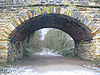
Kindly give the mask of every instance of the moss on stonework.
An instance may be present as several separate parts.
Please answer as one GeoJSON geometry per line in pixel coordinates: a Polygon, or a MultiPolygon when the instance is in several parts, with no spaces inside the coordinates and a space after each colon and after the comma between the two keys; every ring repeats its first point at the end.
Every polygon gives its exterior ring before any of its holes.
{"type": "Polygon", "coordinates": [[[5,60],[0,61],[0,64],[5,64],[9,61],[7,59],[5,60]]]}
{"type": "Polygon", "coordinates": [[[96,58],[92,60],[92,63],[98,66],[99,68],[100,66],[100,57],[98,58],[96,58]]]}

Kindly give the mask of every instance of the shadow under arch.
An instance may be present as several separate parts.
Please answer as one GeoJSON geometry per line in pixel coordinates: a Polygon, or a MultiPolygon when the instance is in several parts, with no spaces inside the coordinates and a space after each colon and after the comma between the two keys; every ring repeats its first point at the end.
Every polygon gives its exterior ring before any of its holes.
{"type": "Polygon", "coordinates": [[[52,14],[43,14],[29,19],[22,23],[17,27],[16,28],[12,33],[9,38],[11,39],[10,41],[8,55],[8,62],[12,61],[16,59],[21,59],[23,57],[23,53],[24,49],[23,46],[23,42],[29,35],[30,37],[30,34],[38,30],[45,28],[55,28],[65,32],[66,33],[72,37],[74,41],[75,46],[74,51],[75,51],[75,55],[79,54],[79,56],[81,56],[83,58],[87,59],[91,59],[91,54],[92,53],[88,53],[87,56],[85,50],[88,49],[86,50],[90,50],[90,46],[92,45],[89,46],[87,44],[89,44],[91,42],[92,38],[93,37],[91,33],[91,29],[88,29],[90,28],[79,21],[78,20],[66,15],[59,14],[55,14],[51,13],[52,14]],[[89,58],[85,58],[88,57],[89,54],[90,54],[90,57],[89,58]],[[87,46],[85,47],[83,44],[84,44],[87,45],[87,46]],[[85,55],[86,57],[82,56],[85,55]],[[80,43],[83,42],[85,43],[80,43]],[[88,47],[87,49],[86,47],[87,47],[88,46],[88,47]],[[12,58],[14,59],[11,59],[12,58]]]}
{"type": "Polygon", "coordinates": [[[27,37],[32,33],[40,29],[45,28],[54,28],[59,29],[70,35],[73,39],[75,41],[80,41],[91,40],[92,38],[91,30],[88,28],[89,27],[85,25],[79,21],[73,18],[66,15],[56,14],[50,13],[52,14],[45,14],[41,15],[31,18],[24,22],[20,25],[17,27],[16,28],[11,35],[10,38],[17,41],[23,42],[25,39],[27,37]]]}

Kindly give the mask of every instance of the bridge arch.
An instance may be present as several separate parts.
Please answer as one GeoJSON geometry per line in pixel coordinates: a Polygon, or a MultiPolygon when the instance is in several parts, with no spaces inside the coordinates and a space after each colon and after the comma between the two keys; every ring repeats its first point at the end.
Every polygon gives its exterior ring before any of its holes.
{"type": "Polygon", "coordinates": [[[69,34],[75,41],[79,41],[92,40],[92,36],[91,31],[88,27],[75,19],[66,15],[55,14],[51,13],[52,14],[44,14],[31,18],[23,23],[17,27],[16,28],[12,33],[10,37],[11,39],[15,39],[14,40],[23,42],[27,36],[31,34],[31,33],[43,28],[54,28],[59,29],[69,34]]]}
{"type": "MultiPolygon", "coordinates": [[[[37,30],[44,28],[56,28],[61,30],[69,34],[74,40],[76,44],[75,51],[76,49],[79,53],[79,56],[83,57],[81,58],[89,59],[89,60],[93,59],[97,57],[96,54],[99,55],[100,53],[94,51],[96,50],[94,39],[97,38],[97,37],[99,33],[100,32],[98,27],[94,24],[90,22],[88,18],[86,16],[79,12],[73,11],[75,9],[71,9],[71,7],[62,7],[51,6],[47,7],[38,7],[30,8],[26,11],[25,12],[21,12],[19,17],[13,16],[15,18],[10,19],[9,26],[8,24],[5,30],[2,34],[8,42],[7,45],[7,51],[6,58],[4,59],[13,60],[19,58],[21,58],[23,54],[23,50],[22,43],[28,35],[37,30]]],[[[25,9],[21,10],[24,11],[24,10],[25,9]]],[[[97,50],[99,50],[98,48],[97,50]]]]}

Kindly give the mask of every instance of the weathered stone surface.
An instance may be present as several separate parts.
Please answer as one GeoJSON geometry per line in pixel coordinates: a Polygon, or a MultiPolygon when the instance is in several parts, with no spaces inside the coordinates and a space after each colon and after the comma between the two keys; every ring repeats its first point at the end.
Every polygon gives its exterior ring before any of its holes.
{"type": "Polygon", "coordinates": [[[30,34],[35,31],[39,29],[49,27],[56,28],[62,30],[72,36],[72,37],[77,44],[76,43],[75,50],[76,54],[78,53],[79,56],[85,59],[89,59],[89,60],[97,58],[99,59],[100,57],[100,4],[99,0],[60,0],[59,2],[55,0],[51,3],[50,4],[50,0],[46,1],[48,0],[44,1],[45,2],[39,0],[35,1],[29,0],[24,0],[27,2],[25,2],[21,0],[16,2],[17,1],[11,0],[0,0],[0,58],[1,58],[0,62],[4,60],[5,61],[10,60],[8,61],[13,61],[16,59],[20,59],[23,55],[23,50],[22,45],[20,41],[24,41],[25,38],[30,34]],[[87,42],[87,41],[91,41],[92,42],[87,42]],[[52,13],[53,15],[50,14],[52,13]]]}
{"type": "Polygon", "coordinates": [[[96,59],[95,51],[94,51],[96,48],[93,41],[83,41],[85,42],[80,42],[79,46],[77,47],[77,51],[78,55],[84,59],[92,60],[96,59]]]}
{"type": "Polygon", "coordinates": [[[25,38],[29,35],[31,35],[29,34],[37,30],[44,28],[56,28],[61,30],[67,33],[71,36],[72,36],[74,40],[78,41],[83,40],[88,40],[92,39],[92,35],[89,33],[92,31],[90,31],[88,27],[87,27],[83,24],[72,18],[64,15],[50,14],[46,14],[48,15],[42,15],[38,17],[32,18],[29,20],[24,22],[26,23],[22,23],[22,25],[21,25],[16,29],[18,30],[16,30],[12,33],[11,38],[12,38],[18,41],[24,41],[25,38]],[[89,30],[90,32],[88,32],[89,30]]]}
{"type": "Polygon", "coordinates": [[[22,43],[20,42],[14,42],[16,43],[12,42],[9,44],[8,55],[8,62],[13,62],[16,58],[18,60],[22,58],[23,56],[23,50],[22,43]]]}

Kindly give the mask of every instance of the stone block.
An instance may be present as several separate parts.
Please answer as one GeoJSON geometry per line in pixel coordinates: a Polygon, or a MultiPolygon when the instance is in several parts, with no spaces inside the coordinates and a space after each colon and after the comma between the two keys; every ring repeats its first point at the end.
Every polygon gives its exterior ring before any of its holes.
{"type": "MultiPolygon", "coordinates": [[[[64,14],[72,17],[76,19],[86,25],[92,30],[93,38],[92,44],[88,43],[87,41],[79,44],[78,50],[82,58],[83,57],[85,59],[90,59],[94,57],[93,52],[96,52],[94,53],[98,55],[100,54],[99,50],[100,40],[99,41],[100,36],[98,36],[100,33],[100,29],[96,27],[99,27],[100,21],[100,14],[99,16],[100,12],[100,10],[97,6],[95,9],[94,5],[96,6],[98,1],[100,0],[67,0],[65,1],[61,1],[61,4],[66,4],[63,6],[33,6],[34,5],[27,7],[19,7],[15,9],[16,8],[10,8],[9,6],[9,9],[14,9],[12,10],[3,9],[3,11],[0,11],[1,12],[0,15],[0,50],[1,54],[7,52],[9,52],[9,58],[10,56],[12,61],[13,60],[19,56],[21,57],[21,56],[23,52],[20,48],[21,47],[17,48],[16,45],[11,45],[13,47],[10,47],[10,45],[8,45],[10,42],[10,40],[6,37],[10,37],[10,35],[16,28],[17,30],[18,25],[19,25],[23,22],[29,19],[30,18],[43,14],[54,13],[60,14],[64,14]],[[92,5],[93,7],[91,8],[87,5],[92,5]],[[64,6],[66,5],[68,4],[68,6],[64,6]],[[24,17],[22,16],[20,15],[24,15],[24,17]],[[86,5],[88,7],[85,7],[86,5]],[[76,6],[79,5],[81,6],[76,6]],[[83,5],[84,7],[82,7],[83,5]],[[28,11],[28,15],[27,13],[28,11]],[[14,21],[15,19],[15,23],[14,21]],[[97,51],[94,51],[95,50],[97,51]]],[[[41,3],[40,1],[37,1],[32,3],[38,4],[36,3],[41,3]]],[[[9,0],[6,0],[6,2],[9,2],[9,0]]],[[[55,3],[56,5],[59,5],[58,3],[56,4],[56,1],[55,3]]],[[[6,57],[6,55],[5,55],[1,57],[6,57]]],[[[28,4],[30,3],[29,1],[28,4]]],[[[7,6],[6,4],[5,6],[7,6]]]]}

